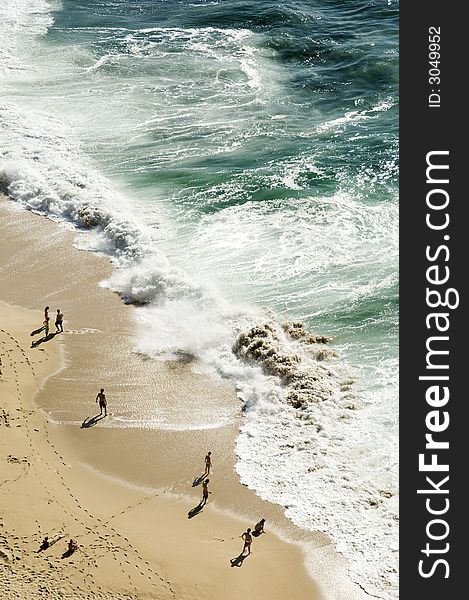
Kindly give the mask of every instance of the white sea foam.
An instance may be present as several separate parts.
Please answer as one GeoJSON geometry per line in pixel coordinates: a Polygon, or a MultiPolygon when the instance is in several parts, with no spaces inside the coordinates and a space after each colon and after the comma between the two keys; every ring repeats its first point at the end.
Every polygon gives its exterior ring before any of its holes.
{"type": "Polygon", "coordinates": [[[345,127],[365,121],[376,119],[381,115],[379,114],[390,109],[394,106],[394,102],[390,98],[380,100],[374,105],[368,108],[364,108],[360,110],[354,110],[346,112],[344,115],[324,122],[318,125],[315,130],[318,133],[324,133],[334,129],[338,132],[344,132],[345,127]]]}
{"type": "MultiPolygon", "coordinates": [[[[385,598],[397,587],[397,553],[398,549],[396,468],[397,458],[395,445],[396,431],[392,427],[389,432],[376,425],[384,418],[378,419],[363,404],[367,398],[356,393],[350,403],[359,405],[359,411],[347,410],[338,403],[338,391],[335,398],[304,408],[300,413],[282,400],[282,390],[271,386],[252,401],[237,446],[237,453],[240,458],[237,469],[243,483],[254,489],[262,497],[285,506],[287,516],[300,526],[308,529],[325,531],[334,539],[337,549],[348,557],[353,575],[369,592],[385,598]],[[375,429],[370,429],[369,423],[375,423],[375,429]]],[[[392,402],[393,398],[388,395],[380,401],[374,396],[372,405],[392,402]]],[[[396,366],[395,361],[388,365],[388,378],[396,366]]]]}
{"type": "Polygon", "coordinates": [[[53,22],[51,11],[60,7],[60,0],[3,0],[0,4],[0,22],[2,26],[2,34],[0,38],[0,76],[9,72],[24,69],[22,59],[30,50],[30,44],[37,36],[44,35],[53,22]]]}
{"type": "MultiPolygon", "coordinates": [[[[296,309],[304,315],[312,315],[339,302],[353,302],[362,297],[395,287],[396,277],[398,226],[398,210],[395,203],[371,205],[342,192],[330,197],[310,197],[305,199],[265,202],[241,201],[250,194],[241,180],[205,191],[205,198],[226,199],[226,208],[199,219],[196,231],[192,231],[183,239],[188,249],[186,261],[195,271],[217,277],[219,287],[236,298],[252,298],[283,311],[288,310],[293,317],[296,309]],[[371,255],[373,259],[373,268],[367,268],[371,255]],[[272,292],[272,283],[277,286],[279,293],[272,292]]],[[[167,240],[168,251],[173,257],[176,253],[173,249],[174,239],[167,240]]]]}
{"type": "Polygon", "coordinates": [[[92,230],[94,242],[91,248],[135,260],[143,257],[148,250],[151,236],[142,223],[137,223],[126,203],[126,199],[106,178],[101,175],[85,157],[78,142],[74,138],[70,129],[54,117],[36,112],[5,102],[0,108],[0,126],[3,144],[0,156],[0,184],[3,191],[26,208],[70,223],[81,228],[92,230]]]}

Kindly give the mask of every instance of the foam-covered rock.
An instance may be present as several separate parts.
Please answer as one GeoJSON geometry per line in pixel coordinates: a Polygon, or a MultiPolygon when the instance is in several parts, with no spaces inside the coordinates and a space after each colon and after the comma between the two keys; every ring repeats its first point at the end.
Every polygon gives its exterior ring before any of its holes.
{"type": "MultiPolygon", "coordinates": [[[[234,353],[240,358],[248,362],[260,365],[266,374],[275,376],[280,378],[282,384],[288,389],[287,400],[294,408],[301,408],[312,403],[318,403],[333,396],[334,387],[330,373],[319,366],[305,365],[300,357],[289,344],[288,338],[299,339],[309,334],[305,331],[302,323],[296,322],[286,323],[281,328],[273,322],[257,325],[239,335],[233,347],[234,353]]],[[[324,360],[335,355],[334,350],[322,349],[317,352],[318,360],[324,360]]],[[[321,339],[329,339],[321,335],[321,339]]]]}

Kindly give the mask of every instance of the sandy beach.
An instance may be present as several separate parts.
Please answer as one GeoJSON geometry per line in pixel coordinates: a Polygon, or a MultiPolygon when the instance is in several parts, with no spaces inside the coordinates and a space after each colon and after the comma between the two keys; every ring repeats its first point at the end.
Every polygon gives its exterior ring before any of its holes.
{"type": "Polygon", "coordinates": [[[76,233],[44,218],[21,210],[2,198],[0,202],[0,361],[0,489],[0,591],[3,598],[109,598],[242,599],[316,599],[359,600],[366,594],[347,577],[347,565],[325,534],[303,531],[285,518],[282,507],[268,504],[238,482],[234,445],[242,418],[241,405],[231,384],[200,374],[188,360],[159,362],[134,353],[135,307],[124,305],[118,296],[98,284],[110,276],[113,267],[108,258],[74,248],[76,233]],[[52,321],[57,307],[65,314],[64,332],[33,346],[30,332],[41,326],[44,305],[49,305],[52,321]],[[209,416],[216,412],[225,416],[220,426],[188,428],[184,417],[203,402],[209,416]],[[252,554],[243,560],[241,534],[263,516],[266,520],[266,533],[253,539],[252,554]],[[211,495],[205,508],[191,512],[200,502],[204,455],[211,450],[214,470],[209,474],[211,495]],[[101,386],[107,391],[109,416],[100,420],[95,397],[101,386]],[[163,413],[176,427],[144,427],[144,420],[163,413]],[[45,535],[64,536],[47,550],[37,552],[45,535]],[[66,556],[67,542],[71,537],[79,543],[78,551],[66,556]],[[142,426],[135,426],[135,415],[141,415],[142,426]]]}

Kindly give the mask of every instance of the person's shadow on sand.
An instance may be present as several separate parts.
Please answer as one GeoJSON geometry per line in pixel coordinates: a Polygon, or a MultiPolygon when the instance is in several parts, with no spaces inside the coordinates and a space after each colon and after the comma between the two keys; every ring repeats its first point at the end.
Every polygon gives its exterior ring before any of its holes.
{"type": "Polygon", "coordinates": [[[203,502],[200,502],[197,506],[190,510],[188,514],[188,518],[190,519],[194,517],[200,513],[203,509],[204,505],[203,502]]]}
{"type": "Polygon", "coordinates": [[[61,557],[63,559],[68,558],[74,554],[75,550],[76,549],[69,549],[63,553],[61,557]]]}
{"type": "Polygon", "coordinates": [[[195,487],[201,484],[204,480],[206,476],[206,473],[203,474],[195,478],[192,484],[192,487],[195,487]]]}
{"type": "Polygon", "coordinates": [[[38,346],[43,343],[47,342],[54,338],[57,334],[56,332],[52,332],[54,333],[49,333],[48,335],[41,338],[31,343],[31,348],[34,348],[38,346]]]}
{"type": "Polygon", "coordinates": [[[240,555],[234,558],[230,559],[231,568],[232,567],[242,567],[244,560],[250,555],[248,554],[244,554],[243,551],[240,555]]]}
{"type": "Polygon", "coordinates": [[[44,326],[41,326],[41,327],[35,330],[30,333],[30,336],[33,336],[38,334],[42,331],[44,331],[44,326]]]}
{"type": "Polygon", "coordinates": [[[85,419],[81,425],[81,428],[89,428],[95,425],[102,419],[107,415],[101,414],[99,414],[92,417],[89,417],[85,418],[85,419]]]}

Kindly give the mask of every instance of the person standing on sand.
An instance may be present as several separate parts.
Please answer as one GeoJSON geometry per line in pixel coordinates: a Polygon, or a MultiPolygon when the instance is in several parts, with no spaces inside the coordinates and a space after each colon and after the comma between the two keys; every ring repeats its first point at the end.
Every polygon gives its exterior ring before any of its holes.
{"type": "Polygon", "coordinates": [[[57,313],[55,323],[56,328],[57,332],[63,332],[63,315],[60,310],[61,309],[57,309],[57,313]]]}
{"type": "Polygon", "coordinates": [[[49,318],[49,306],[46,306],[44,310],[44,320],[48,320],[49,318]]]}
{"type": "Polygon", "coordinates": [[[44,321],[44,329],[45,337],[48,337],[49,333],[49,321],[50,321],[49,317],[46,317],[44,321]]]}
{"type": "Polygon", "coordinates": [[[211,452],[208,452],[206,456],[205,457],[205,474],[209,475],[210,473],[210,469],[212,465],[211,460],[211,452]]]}
{"type": "Polygon", "coordinates": [[[252,553],[250,549],[252,541],[251,530],[249,527],[246,532],[243,533],[241,537],[244,541],[244,545],[243,549],[242,554],[244,554],[246,549],[248,550],[248,554],[252,553]]]}
{"type": "Polygon", "coordinates": [[[100,416],[103,412],[103,408],[104,410],[104,416],[107,416],[107,403],[106,398],[104,392],[104,388],[101,388],[96,398],[96,402],[98,402],[99,400],[100,416]]]}
{"type": "Polygon", "coordinates": [[[208,499],[208,495],[212,492],[209,492],[208,487],[209,479],[207,479],[203,482],[202,487],[202,491],[203,497],[201,503],[202,506],[205,505],[208,499]]]}

